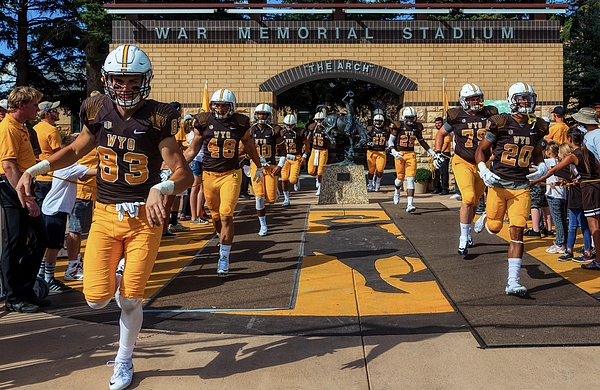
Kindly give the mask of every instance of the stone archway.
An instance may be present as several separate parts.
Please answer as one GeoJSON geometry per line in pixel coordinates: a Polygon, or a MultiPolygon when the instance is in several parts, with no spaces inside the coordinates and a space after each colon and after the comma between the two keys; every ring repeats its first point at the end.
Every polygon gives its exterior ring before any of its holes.
{"type": "Polygon", "coordinates": [[[366,62],[344,59],[333,59],[329,60],[324,60],[308,63],[286,70],[270,78],[258,86],[261,92],[271,92],[277,95],[296,86],[310,81],[331,78],[352,78],[364,81],[368,81],[376,83],[400,95],[405,91],[415,91],[419,88],[415,82],[399,73],[390,69],[382,67],[378,65],[366,62]]]}

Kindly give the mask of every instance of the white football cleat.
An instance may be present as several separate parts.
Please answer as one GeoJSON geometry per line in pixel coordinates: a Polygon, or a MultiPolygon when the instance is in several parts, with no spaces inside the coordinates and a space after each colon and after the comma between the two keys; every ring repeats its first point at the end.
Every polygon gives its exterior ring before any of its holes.
{"type": "Polygon", "coordinates": [[[507,285],[505,289],[506,294],[509,295],[524,296],[527,292],[527,291],[526,287],[522,286],[517,282],[516,281],[508,284],[507,285]]]}
{"type": "Polygon", "coordinates": [[[486,212],[482,213],[480,217],[474,224],[473,230],[477,233],[478,233],[482,232],[485,226],[486,212]]]}
{"type": "Polygon", "coordinates": [[[218,262],[217,275],[220,276],[225,276],[228,274],[229,266],[229,259],[225,257],[221,257],[218,262]]]}
{"type": "Polygon", "coordinates": [[[266,236],[268,231],[268,230],[267,226],[261,226],[261,227],[258,233],[259,236],[266,236]]]}
{"type": "Polygon", "coordinates": [[[399,203],[400,199],[400,193],[396,192],[395,191],[393,199],[394,203],[395,204],[397,205],[399,203]]]}
{"type": "Polygon", "coordinates": [[[367,186],[367,190],[368,192],[372,192],[373,190],[373,185],[370,181],[367,186]]]}
{"type": "Polygon", "coordinates": [[[415,211],[416,209],[416,207],[412,205],[408,205],[406,209],[407,214],[408,213],[411,213],[415,211]]]}

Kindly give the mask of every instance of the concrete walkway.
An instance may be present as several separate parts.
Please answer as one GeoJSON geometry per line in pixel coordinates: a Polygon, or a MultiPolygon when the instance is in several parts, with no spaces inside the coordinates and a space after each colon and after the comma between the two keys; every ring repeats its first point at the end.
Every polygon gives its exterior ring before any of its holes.
{"type": "MultiPolygon", "coordinates": [[[[131,389],[407,389],[595,389],[596,360],[600,353],[600,347],[558,347],[482,349],[469,331],[452,333],[372,336],[294,337],[168,332],[143,330],[138,339],[134,355],[135,374],[131,389]]],[[[119,329],[115,326],[84,322],[45,313],[31,314],[6,313],[1,305],[0,310],[0,389],[106,389],[113,369],[105,363],[115,357],[119,329]]],[[[452,208],[458,207],[460,203],[439,195],[417,195],[415,202],[437,200],[452,208]]],[[[373,206],[392,197],[388,187],[384,192],[370,194],[373,206]]],[[[316,197],[307,189],[300,197],[293,194],[292,201],[316,203],[316,197]]]]}

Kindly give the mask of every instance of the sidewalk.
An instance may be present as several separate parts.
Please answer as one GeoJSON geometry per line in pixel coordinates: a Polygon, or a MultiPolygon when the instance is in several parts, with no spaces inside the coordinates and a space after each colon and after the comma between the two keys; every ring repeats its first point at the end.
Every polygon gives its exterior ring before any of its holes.
{"type": "MultiPolygon", "coordinates": [[[[406,324],[414,327],[412,335],[306,337],[258,336],[215,334],[154,331],[143,330],[138,339],[134,355],[135,374],[131,389],[354,389],[360,390],[409,389],[593,389],[598,387],[594,379],[600,347],[516,348],[481,349],[471,332],[423,333],[416,324],[406,324]]],[[[2,353],[0,360],[0,389],[106,389],[113,369],[105,364],[114,357],[117,349],[118,327],[74,320],[45,313],[29,314],[9,313],[0,311],[0,346],[2,353]]],[[[312,187],[303,183],[302,194],[292,193],[292,202],[310,203],[312,207],[318,208],[312,187]]],[[[458,208],[460,203],[442,195],[417,195],[414,203],[438,201],[450,208],[458,208]]],[[[370,193],[371,207],[378,207],[377,202],[390,201],[393,191],[387,185],[380,193],[370,193]]]]}

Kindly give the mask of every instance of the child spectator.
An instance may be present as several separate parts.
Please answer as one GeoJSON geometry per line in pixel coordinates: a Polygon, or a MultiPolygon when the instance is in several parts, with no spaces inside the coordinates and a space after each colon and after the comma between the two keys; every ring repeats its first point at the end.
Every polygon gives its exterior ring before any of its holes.
{"type": "MultiPolygon", "coordinates": [[[[561,185],[561,180],[555,174],[546,179],[546,191],[545,193],[556,231],[556,238],[553,245],[545,251],[549,253],[553,253],[564,254],[566,250],[566,240],[568,232],[567,227],[567,192],[565,187],[561,185]]],[[[545,162],[549,170],[556,165],[562,159],[558,156],[561,155],[560,150],[562,146],[563,153],[570,154],[570,149],[567,144],[561,145],[551,140],[546,147],[545,151],[546,157],[545,162]]],[[[564,172],[563,176],[568,176],[568,168],[566,173],[564,172]]]]}
{"type": "MultiPolygon", "coordinates": [[[[40,269],[40,276],[44,278],[48,283],[50,291],[66,291],[71,289],[61,281],[55,278],[54,274],[58,253],[63,247],[65,236],[67,217],[71,213],[76,199],[77,189],[77,179],[86,179],[96,175],[96,169],[92,169],[74,162],[71,166],[53,172],[52,187],[44,199],[42,205],[42,212],[44,216],[49,239],[47,248],[40,269]]],[[[68,135],[61,140],[61,148],[68,146],[76,139],[77,135],[68,135]]],[[[69,261],[68,269],[80,266],[76,259],[73,264],[69,261]]]]}

